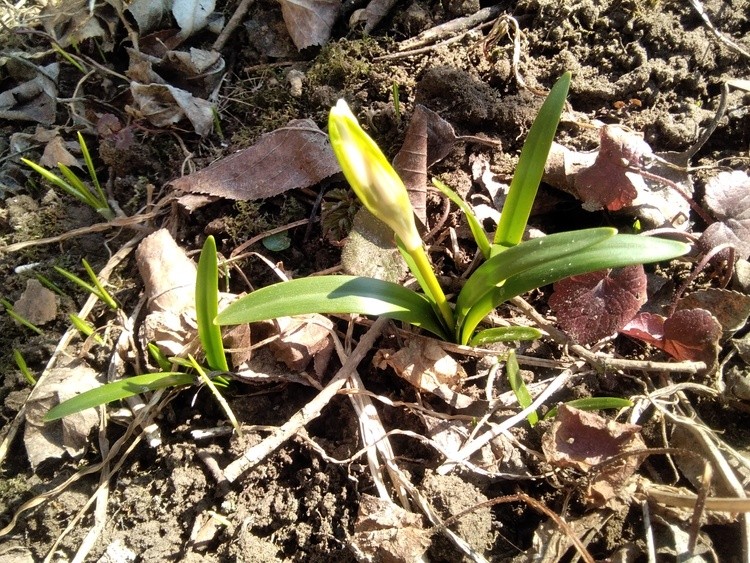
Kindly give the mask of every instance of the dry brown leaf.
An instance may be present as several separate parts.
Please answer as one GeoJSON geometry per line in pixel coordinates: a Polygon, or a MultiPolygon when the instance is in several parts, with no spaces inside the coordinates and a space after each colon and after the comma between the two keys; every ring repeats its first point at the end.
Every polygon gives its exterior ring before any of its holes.
{"type": "Polygon", "coordinates": [[[69,167],[79,167],[83,164],[68,150],[68,146],[61,136],[57,135],[52,139],[46,145],[42,156],[38,162],[39,165],[46,168],[56,168],[59,163],[69,167]]]}
{"type": "Polygon", "coordinates": [[[349,545],[359,562],[368,563],[410,563],[422,560],[422,557],[431,543],[431,532],[423,528],[422,519],[420,515],[407,511],[390,501],[365,494],[360,498],[358,517],[354,525],[354,532],[351,537],[349,545]]]}
{"type": "Polygon", "coordinates": [[[55,294],[44,286],[36,279],[28,279],[26,289],[14,304],[15,312],[27,320],[36,325],[43,325],[55,319],[57,314],[57,300],[55,294]]]}
{"type": "Polygon", "coordinates": [[[373,361],[378,368],[383,369],[389,366],[401,377],[420,390],[438,396],[453,406],[460,408],[466,408],[473,402],[471,398],[460,393],[466,377],[466,372],[460,364],[431,339],[425,339],[413,338],[407,346],[395,352],[387,350],[378,350],[373,361]]]}
{"type": "Polygon", "coordinates": [[[200,171],[173,181],[172,185],[183,192],[204,194],[231,199],[244,201],[268,198],[296,188],[311,187],[340,170],[325,133],[318,128],[312,120],[292,120],[287,126],[264,135],[252,146],[231,155],[200,171]]]}
{"type": "Polygon", "coordinates": [[[211,132],[213,125],[213,112],[212,105],[206,100],[195,97],[187,91],[169,85],[159,84],[142,84],[135,82],[131,82],[130,87],[135,106],[134,108],[127,108],[138,118],[144,118],[157,127],[168,127],[176,124],[185,119],[189,120],[197,134],[203,136],[207,135],[211,132]]]}
{"type": "MultiPolygon", "coordinates": [[[[580,410],[562,404],[551,427],[542,437],[542,447],[547,461],[557,467],[573,467],[585,472],[619,454],[644,449],[646,445],[640,435],[641,426],[620,423],[603,417],[595,413],[580,410]]],[[[590,483],[587,493],[587,503],[596,506],[603,506],[618,502],[615,497],[641,464],[642,458],[637,455],[623,457],[621,462],[614,463],[598,472],[590,483]]]]}
{"type": "Polygon", "coordinates": [[[34,470],[45,460],[61,458],[64,453],[76,458],[83,454],[88,443],[88,437],[92,430],[98,426],[99,417],[95,409],[88,409],[51,423],[43,423],[43,417],[50,408],[83,392],[98,387],[97,372],[81,360],[76,360],[66,366],[51,369],[46,376],[33,390],[27,402],[26,419],[26,426],[24,434],[24,443],[30,464],[34,470]]]}
{"type": "Polygon", "coordinates": [[[315,360],[314,368],[317,375],[323,375],[334,348],[330,333],[333,328],[332,320],[318,314],[295,317],[285,317],[276,319],[279,329],[280,337],[269,344],[269,347],[278,361],[285,363],[291,370],[302,371],[309,365],[310,361],[315,360]]]}
{"type": "Polygon", "coordinates": [[[750,296],[740,292],[713,288],[709,288],[696,291],[678,300],[676,310],[689,309],[704,309],[710,312],[719,323],[724,333],[731,333],[741,329],[746,323],[750,314],[750,296]]]}
{"type": "Polygon", "coordinates": [[[338,16],[341,6],[340,0],[280,0],[284,22],[293,41],[298,50],[315,45],[323,45],[330,38],[332,27],[338,16]]]}
{"type": "Polygon", "coordinates": [[[39,18],[47,33],[63,48],[73,45],[79,45],[87,39],[98,39],[97,45],[102,51],[107,52],[111,51],[114,45],[112,37],[115,29],[119,23],[116,13],[100,9],[92,14],[89,10],[89,0],[59,0],[59,1],[46,3],[40,14],[39,18]]]}
{"type": "Polygon", "coordinates": [[[21,83],[13,88],[0,93],[0,119],[12,121],[30,121],[52,126],[56,119],[57,89],[56,83],[59,72],[59,63],[54,63],[41,68],[40,72],[31,80],[21,83]]]}
{"type": "Polygon", "coordinates": [[[215,0],[173,0],[172,7],[172,13],[180,29],[180,33],[182,37],[189,37],[206,26],[215,7],[215,0]]]}

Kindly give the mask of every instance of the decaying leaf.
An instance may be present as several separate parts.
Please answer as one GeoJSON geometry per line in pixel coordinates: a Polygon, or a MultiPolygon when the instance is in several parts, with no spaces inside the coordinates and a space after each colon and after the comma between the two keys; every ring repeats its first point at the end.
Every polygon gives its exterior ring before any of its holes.
{"type": "Polygon", "coordinates": [[[203,194],[244,201],[273,197],[293,188],[311,187],[340,170],[325,133],[318,128],[312,120],[292,120],[287,126],[264,135],[252,146],[231,155],[200,171],[173,181],[172,185],[183,192],[203,194]]]}
{"type": "Polygon", "coordinates": [[[114,46],[113,37],[118,21],[117,15],[114,11],[100,8],[91,13],[88,0],[57,0],[59,1],[46,3],[40,14],[40,20],[44,26],[46,32],[63,48],[79,44],[88,39],[98,39],[98,47],[105,52],[111,51],[114,46]]]}
{"type": "MultiPolygon", "coordinates": [[[[713,244],[718,244],[722,242],[730,242],[735,246],[738,258],[747,258],[750,254],[750,177],[744,171],[734,171],[730,172],[721,172],[706,183],[704,203],[711,212],[734,236],[724,235],[725,240],[714,237],[713,244]]],[[[712,227],[717,230],[713,223],[707,231],[712,227]]]]}
{"type": "Polygon", "coordinates": [[[421,516],[413,512],[409,512],[390,501],[365,494],[360,497],[358,517],[354,525],[354,532],[351,536],[349,546],[360,563],[409,563],[421,560],[431,542],[431,531],[424,529],[421,516]]]}
{"type": "Polygon", "coordinates": [[[638,167],[642,165],[644,158],[652,155],[651,148],[640,137],[615,126],[603,126],[600,131],[600,147],[594,164],[578,173],[575,180],[575,186],[586,208],[595,209],[605,208],[613,212],[633,203],[638,194],[646,189],[646,183],[638,173],[630,171],[630,167],[638,167]]]}
{"type": "Polygon", "coordinates": [[[709,288],[696,291],[678,300],[676,310],[689,309],[704,309],[710,312],[719,323],[724,333],[732,333],[742,328],[746,323],[750,314],[750,296],[743,293],[715,288],[709,288]]]}
{"type": "Polygon", "coordinates": [[[284,20],[288,31],[297,49],[301,50],[307,47],[324,44],[330,38],[332,27],[338,16],[341,5],[340,0],[280,0],[284,20]]]}
{"type": "Polygon", "coordinates": [[[131,110],[139,118],[144,118],[157,127],[168,127],[176,124],[186,118],[190,121],[196,133],[202,136],[208,135],[211,131],[213,126],[213,114],[212,105],[205,100],[195,97],[187,91],[164,84],[142,84],[131,81],[130,88],[135,105],[131,110]]]}
{"type": "Polygon", "coordinates": [[[387,350],[378,350],[373,361],[378,368],[383,369],[389,366],[401,377],[406,380],[418,389],[438,396],[450,404],[458,408],[465,408],[472,403],[472,398],[459,393],[467,376],[462,366],[436,343],[430,339],[413,338],[406,346],[395,352],[387,350]]]}
{"type": "Polygon", "coordinates": [[[613,334],[626,325],[635,315],[647,299],[646,290],[647,279],[642,265],[635,265],[608,271],[603,270],[564,279],[554,284],[554,292],[549,300],[549,305],[557,315],[560,326],[578,342],[588,344],[613,334]]]}
{"type": "Polygon", "coordinates": [[[710,370],[714,365],[719,353],[719,343],[722,333],[722,328],[718,321],[706,309],[686,309],[675,312],[670,318],[650,313],[639,313],[620,331],[624,334],[644,341],[663,350],[679,361],[688,360],[705,362],[710,370]]]}
{"type": "MultiPolygon", "coordinates": [[[[645,444],[640,434],[641,426],[621,423],[603,417],[593,412],[579,410],[563,404],[559,408],[554,422],[542,439],[542,448],[548,462],[557,467],[571,467],[587,472],[618,454],[645,449],[645,444]]],[[[637,455],[630,455],[598,471],[590,482],[586,500],[590,505],[603,506],[615,501],[618,493],[641,464],[642,458],[637,455]]]]}
{"type": "Polygon", "coordinates": [[[334,349],[331,333],[334,324],[327,317],[317,314],[294,317],[285,317],[276,319],[279,329],[279,338],[272,341],[269,346],[277,360],[286,364],[289,369],[296,371],[302,371],[313,361],[316,374],[322,376],[334,349]]]}
{"type": "MultiPolygon", "coordinates": [[[[685,229],[690,225],[689,219],[690,208],[685,196],[692,195],[692,184],[688,173],[676,172],[671,168],[647,161],[653,154],[647,143],[638,135],[616,126],[605,126],[600,131],[601,145],[597,152],[576,152],[553,142],[545,167],[544,180],[547,184],[568,192],[582,200],[584,209],[591,210],[606,208],[610,210],[624,210],[637,216],[644,225],[653,228],[666,226],[685,229]],[[640,170],[647,170],[651,176],[644,177],[640,170]]],[[[669,161],[673,156],[669,153],[655,153],[659,157],[669,161]]]]}
{"type": "Polygon", "coordinates": [[[219,52],[193,48],[188,51],[166,50],[161,43],[153,52],[147,51],[142,45],[140,51],[132,48],[127,49],[129,57],[129,67],[126,74],[132,81],[143,84],[169,84],[174,87],[186,91],[200,99],[207,99],[214,91],[221,79],[225,68],[225,63],[219,52]]]}
{"type": "Polygon", "coordinates": [[[56,84],[59,73],[59,63],[54,63],[42,67],[35,77],[10,89],[0,93],[0,119],[38,122],[45,125],[52,125],[56,120],[57,88],[56,84]]]}
{"type": "Polygon", "coordinates": [[[27,402],[24,442],[30,464],[34,470],[45,460],[61,458],[64,452],[75,458],[83,454],[88,443],[88,437],[92,430],[97,427],[99,418],[95,409],[88,409],[81,412],[51,423],[43,423],[43,417],[50,408],[83,392],[99,386],[97,372],[81,360],[76,360],[67,365],[51,369],[43,380],[33,390],[27,402]]]}
{"type": "Polygon", "coordinates": [[[26,288],[20,297],[14,304],[14,308],[17,313],[27,320],[36,325],[43,325],[55,319],[57,314],[57,300],[55,294],[44,286],[36,279],[27,280],[26,288]]]}
{"type": "Polygon", "coordinates": [[[345,239],[341,257],[342,270],[349,275],[365,276],[397,283],[401,280],[407,271],[407,266],[396,246],[393,235],[393,231],[375,217],[366,208],[361,208],[355,215],[350,235],[345,239]]]}
{"type": "Polygon", "coordinates": [[[427,225],[426,208],[427,178],[427,146],[428,142],[427,127],[427,116],[422,105],[418,105],[409,123],[402,146],[393,161],[393,167],[402,179],[407,189],[414,212],[422,225],[427,225]]]}
{"type": "Polygon", "coordinates": [[[363,26],[363,30],[364,34],[369,34],[397,3],[397,0],[370,0],[366,8],[354,11],[350,19],[350,27],[363,26]]]}
{"type": "Polygon", "coordinates": [[[42,156],[38,162],[39,165],[46,168],[56,168],[59,163],[69,167],[82,167],[83,162],[76,158],[69,150],[69,146],[60,135],[56,135],[46,144],[42,156]]]}
{"type": "Polygon", "coordinates": [[[174,0],[132,0],[127,7],[125,11],[133,18],[141,35],[144,35],[161,26],[163,22],[168,22],[170,10],[174,0]]]}

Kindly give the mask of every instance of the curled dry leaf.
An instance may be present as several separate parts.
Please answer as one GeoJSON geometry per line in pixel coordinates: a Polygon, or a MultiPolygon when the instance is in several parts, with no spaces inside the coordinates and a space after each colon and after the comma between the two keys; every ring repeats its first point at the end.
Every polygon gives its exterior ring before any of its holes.
{"type": "Polygon", "coordinates": [[[289,369],[296,371],[302,371],[313,361],[316,374],[322,378],[334,348],[331,333],[334,325],[330,319],[318,314],[312,314],[295,317],[285,317],[276,319],[279,329],[279,338],[272,341],[269,346],[277,360],[286,364],[289,369]]]}
{"type": "Polygon", "coordinates": [[[378,368],[383,369],[389,366],[401,377],[406,380],[418,389],[438,396],[456,408],[467,408],[472,402],[472,398],[459,393],[467,376],[463,367],[433,340],[415,338],[410,340],[407,346],[395,352],[388,350],[378,350],[373,361],[378,368]]]}
{"type": "Polygon", "coordinates": [[[683,309],[674,313],[671,317],[667,318],[651,313],[640,313],[620,331],[624,334],[639,339],[667,352],[678,361],[688,360],[705,362],[710,371],[715,366],[719,350],[719,341],[722,335],[722,327],[709,311],[702,309],[683,309]]]}
{"type": "Polygon", "coordinates": [[[56,118],[57,90],[57,80],[59,73],[59,63],[54,63],[41,68],[39,73],[31,80],[22,83],[10,89],[0,93],[0,119],[12,121],[30,121],[52,126],[56,118]]]}
{"type": "Polygon", "coordinates": [[[315,45],[321,45],[327,42],[331,34],[332,27],[338,16],[341,5],[340,0],[280,0],[283,18],[289,33],[298,50],[315,45]]]}
{"type": "Polygon", "coordinates": [[[130,108],[131,113],[135,113],[137,118],[144,118],[157,127],[168,127],[176,124],[185,119],[189,120],[197,134],[203,136],[207,135],[211,132],[213,125],[213,114],[212,105],[205,100],[195,97],[187,91],[164,84],[142,84],[131,81],[130,88],[136,108],[130,108]]]}
{"type": "Polygon", "coordinates": [[[180,29],[180,35],[183,37],[189,37],[206,26],[215,7],[215,0],[173,0],[172,13],[180,29]]]}
{"type": "Polygon", "coordinates": [[[358,517],[354,525],[354,532],[351,537],[349,545],[359,562],[372,563],[388,562],[393,563],[409,563],[422,560],[422,557],[431,543],[431,531],[424,530],[421,515],[409,512],[390,501],[365,494],[360,497],[358,517]]]}
{"type": "MultiPolygon", "coordinates": [[[[621,423],[603,417],[595,413],[576,409],[563,404],[559,408],[554,422],[542,439],[542,448],[548,462],[557,467],[572,467],[587,473],[593,468],[619,454],[645,449],[645,444],[640,435],[641,426],[621,423]]],[[[616,496],[643,461],[639,455],[629,455],[597,472],[590,484],[587,493],[587,503],[597,506],[611,505],[616,502],[616,496]]]]}
{"type": "Polygon", "coordinates": [[[95,409],[88,409],[51,423],[43,423],[43,418],[49,409],[83,392],[97,387],[101,384],[97,379],[97,372],[81,360],[76,360],[67,365],[51,369],[40,383],[35,386],[27,402],[24,442],[30,464],[34,470],[45,460],[61,458],[64,452],[75,458],[83,454],[88,443],[88,437],[92,430],[98,426],[99,417],[95,409]]]}
{"type": "Polygon", "coordinates": [[[636,314],[647,299],[646,290],[647,280],[642,265],[636,265],[613,270],[604,270],[567,278],[554,284],[554,292],[549,300],[549,305],[557,316],[559,325],[578,342],[588,344],[613,334],[626,325],[636,314]]]}
{"type": "Polygon", "coordinates": [[[281,194],[290,189],[309,187],[340,171],[326,134],[318,128],[311,119],[292,121],[286,126],[264,135],[252,146],[237,152],[200,171],[173,181],[172,185],[183,192],[208,195],[244,201],[266,198],[281,194]]]}
{"type": "Polygon", "coordinates": [[[97,47],[104,52],[109,52],[114,48],[113,35],[119,23],[117,13],[111,10],[102,9],[102,4],[98,5],[92,14],[89,9],[89,0],[61,0],[46,3],[39,16],[39,20],[44,26],[45,30],[63,49],[73,45],[78,45],[89,39],[97,39],[97,47]]]}

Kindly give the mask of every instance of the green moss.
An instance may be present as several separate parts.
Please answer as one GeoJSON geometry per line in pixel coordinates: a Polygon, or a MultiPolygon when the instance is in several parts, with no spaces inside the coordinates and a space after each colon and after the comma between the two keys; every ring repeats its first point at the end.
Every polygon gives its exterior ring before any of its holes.
{"type": "Polygon", "coordinates": [[[326,85],[341,89],[350,87],[368,76],[372,67],[370,60],[380,53],[380,49],[374,39],[368,37],[358,40],[348,40],[344,39],[327,44],[316,58],[312,66],[307,73],[307,78],[311,86],[326,85]]]}

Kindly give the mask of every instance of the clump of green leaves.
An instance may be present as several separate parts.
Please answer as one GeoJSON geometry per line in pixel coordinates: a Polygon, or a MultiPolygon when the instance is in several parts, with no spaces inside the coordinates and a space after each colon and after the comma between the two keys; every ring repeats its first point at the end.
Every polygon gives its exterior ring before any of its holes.
{"type": "Polygon", "coordinates": [[[484,318],[503,301],[567,277],[603,269],[672,259],[686,253],[690,248],[683,243],[651,237],[621,234],[612,228],[599,228],[555,234],[525,242],[521,242],[565,101],[571,78],[567,72],[554,86],[541,108],[524,144],[497,230],[491,242],[471,210],[452,190],[438,182],[436,186],[463,210],[485,261],[470,277],[453,304],[449,304],[432,268],[414,222],[414,215],[404,184],[373,140],[364,132],[343,99],[330,111],[329,130],[332,147],[348,181],[365,207],[392,230],[402,255],[423,292],[417,292],[391,282],[356,276],[325,276],[297,279],[262,288],[234,302],[217,316],[220,325],[240,324],[279,317],[313,313],[349,313],[387,316],[422,328],[444,339],[463,344],[479,344],[501,337],[496,328],[492,334],[477,329],[484,318]]]}
{"type": "Polygon", "coordinates": [[[25,158],[20,160],[35,171],[52,184],[81,202],[91,207],[108,220],[114,219],[115,215],[100,184],[90,153],[81,133],[78,132],[78,141],[93,185],[93,189],[88,186],[66,165],[58,162],[58,168],[62,177],[25,158]]]}

